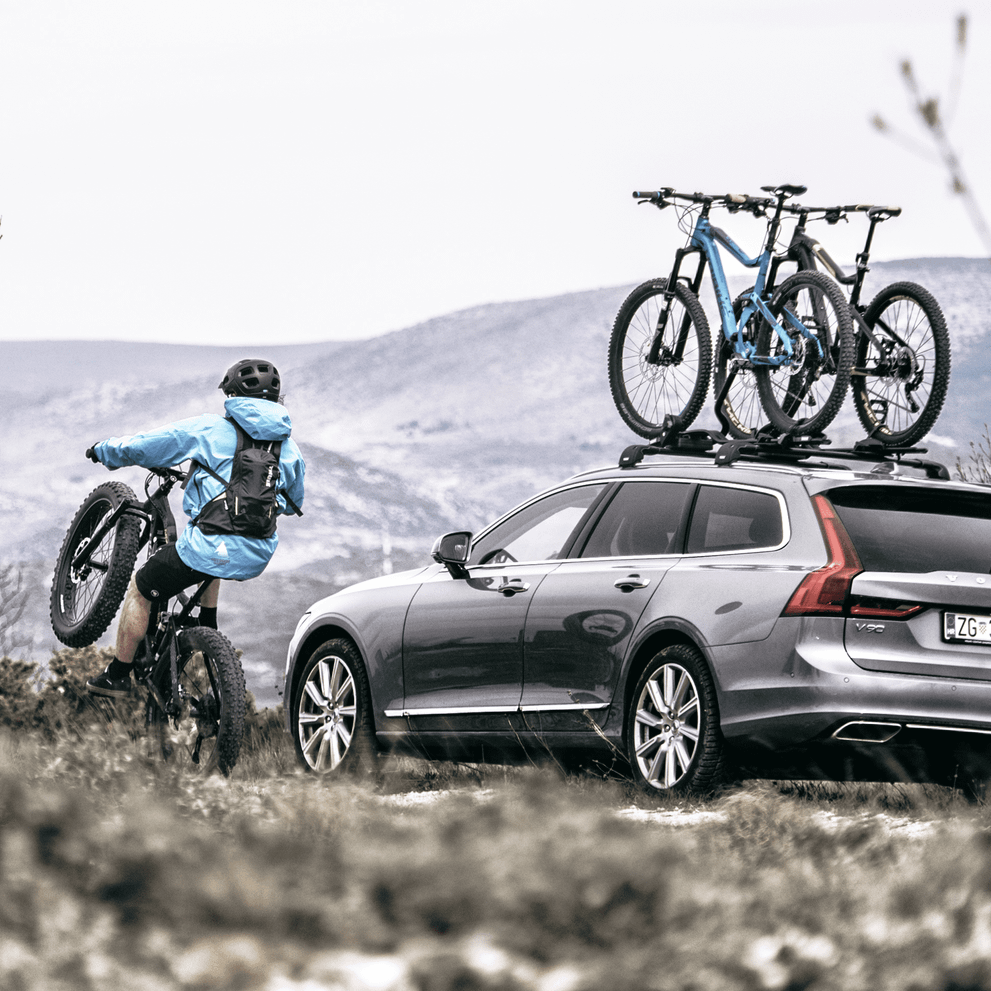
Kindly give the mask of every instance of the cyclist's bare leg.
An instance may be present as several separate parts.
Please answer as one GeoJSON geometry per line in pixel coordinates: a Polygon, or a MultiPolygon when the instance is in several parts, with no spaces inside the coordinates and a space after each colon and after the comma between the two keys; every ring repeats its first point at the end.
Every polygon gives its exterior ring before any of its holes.
{"type": "Polygon", "coordinates": [[[200,602],[201,607],[208,608],[217,608],[219,597],[219,592],[221,583],[221,579],[216,579],[207,587],[202,596],[200,602]]]}
{"type": "Polygon", "coordinates": [[[89,692],[99,695],[114,697],[126,697],[131,691],[131,671],[137,647],[146,633],[150,619],[151,603],[140,594],[133,575],[124,600],[119,621],[116,642],[116,656],[103,673],[87,680],[86,687],[89,692]]]}
{"type": "Polygon", "coordinates": [[[151,602],[143,597],[139,591],[134,577],[132,576],[122,608],[116,637],[116,657],[124,665],[133,663],[135,653],[139,644],[147,632],[151,608],[151,602]]]}

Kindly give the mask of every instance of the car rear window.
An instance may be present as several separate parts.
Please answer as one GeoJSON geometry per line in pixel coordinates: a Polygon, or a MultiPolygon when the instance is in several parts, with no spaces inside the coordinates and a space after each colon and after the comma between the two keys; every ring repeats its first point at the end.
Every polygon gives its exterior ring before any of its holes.
{"type": "Polygon", "coordinates": [[[854,486],[831,490],[827,494],[855,546],[864,568],[869,571],[916,573],[939,571],[988,573],[991,569],[991,494],[960,492],[937,489],[896,488],[892,485],[880,486],[854,486]]]}

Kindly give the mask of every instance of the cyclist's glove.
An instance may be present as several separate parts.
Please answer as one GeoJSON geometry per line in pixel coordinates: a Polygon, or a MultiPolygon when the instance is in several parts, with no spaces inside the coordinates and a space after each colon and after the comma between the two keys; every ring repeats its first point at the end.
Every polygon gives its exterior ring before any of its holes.
{"type": "Polygon", "coordinates": [[[85,456],[97,464],[101,463],[95,452],[95,445],[88,448],[85,453],[85,456]]]}

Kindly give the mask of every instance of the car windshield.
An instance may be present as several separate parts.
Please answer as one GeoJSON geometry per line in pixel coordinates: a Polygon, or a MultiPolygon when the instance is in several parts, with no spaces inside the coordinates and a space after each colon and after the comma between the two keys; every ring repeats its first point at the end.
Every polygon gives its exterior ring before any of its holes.
{"type": "Polygon", "coordinates": [[[991,564],[991,494],[912,488],[899,489],[887,486],[855,486],[831,490],[828,495],[855,546],[864,568],[869,571],[915,573],[938,571],[989,573],[991,564]]]}

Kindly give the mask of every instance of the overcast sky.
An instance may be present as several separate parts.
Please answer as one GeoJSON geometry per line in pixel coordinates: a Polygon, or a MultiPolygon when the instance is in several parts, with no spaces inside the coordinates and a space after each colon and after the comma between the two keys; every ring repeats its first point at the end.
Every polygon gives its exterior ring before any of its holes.
{"type": "MultiPolygon", "coordinates": [[[[167,2],[0,0],[0,339],[73,338],[255,344],[362,338],[472,305],[633,283],[665,272],[680,238],[673,213],[635,206],[630,191],[667,185],[688,190],[756,192],[764,183],[805,182],[808,201],[900,203],[905,213],[878,231],[875,259],[984,253],[939,164],[914,155],[868,126],[875,111],[921,142],[925,136],[912,116],[898,66],[908,56],[927,95],[947,94],[958,12],[971,19],[962,88],[949,131],[987,216],[991,209],[991,1],[960,6],[933,0],[713,0],[671,3],[660,0],[353,0],[171,0],[167,2]]],[[[866,228],[854,223],[818,231],[834,256],[850,262],[866,228]]],[[[749,217],[723,223],[756,253],[762,228],[749,217]]]]}

